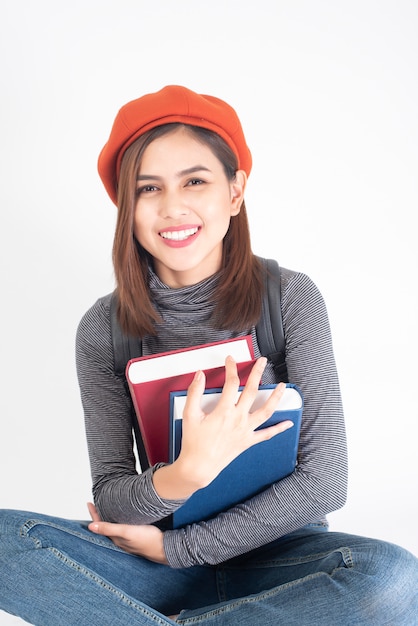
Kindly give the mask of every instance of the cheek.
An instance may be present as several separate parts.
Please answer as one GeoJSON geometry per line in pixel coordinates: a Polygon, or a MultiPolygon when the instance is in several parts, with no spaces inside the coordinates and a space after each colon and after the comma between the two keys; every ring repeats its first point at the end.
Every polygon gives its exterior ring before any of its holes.
{"type": "Polygon", "coordinates": [[[133,221],[136,228],[141,227],[149,222],[151,213],[149,209],[147,211],[147,205],[142,203],[138,201],[135,206],[134,211],[133,221]]]}
{"type": "Polygon", "coordinates": [[[220,240],[223,240],[227,233],[230,226],[231,218],[229,213],[225,212],[221,214],[218,214],[216,218],[212,220],[212,224],[209,228],[211,232],[213,237],[220,240]]]}
{"type": "Polygon", "coordinates": [[[233,206],[231,200],[229,189],[227,189],[217,193],[218,194],[212,196],[207,202],[206,198],[202,206],[202,213],[212,220],[223,223],[229,221],[233,212],[233,206]]]}

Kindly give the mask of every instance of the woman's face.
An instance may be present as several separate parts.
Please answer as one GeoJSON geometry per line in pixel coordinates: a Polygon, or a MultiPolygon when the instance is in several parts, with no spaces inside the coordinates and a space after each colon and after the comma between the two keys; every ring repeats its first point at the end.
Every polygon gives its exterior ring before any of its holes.
{"type": "Polygon", "coordinates": [[[238,214],[242,203],[246,180],[244,171],[238,171],[234,181],[228,180],[222,164],[209,147],[198,141],[188,129],[180,128],[175,131],[154,140],[144,151],[137,178],[137,191],[134,221],[134,234],[140,244],[154,258],[154,269],[163,282],[173,288],[194,284],[212,275],[221,268],[223,239],[228,229],[231,217],[238,214]]]}

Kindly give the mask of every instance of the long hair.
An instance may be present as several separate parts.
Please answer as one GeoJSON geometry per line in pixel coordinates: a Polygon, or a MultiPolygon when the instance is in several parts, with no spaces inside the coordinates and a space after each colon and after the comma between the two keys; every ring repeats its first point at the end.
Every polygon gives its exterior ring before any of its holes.
{"type": "MultiPolygon", "coordinates": [[[[129,335],[143,337],[144,335],[155,334],[155,324],[159,322],[160,318],[154,306],[148,284],[148,268],[152,260],[146,250],[139,244],[134,235],[134,218],[136,199],[136,178],[145,149],[157,138],[169,133],[182,126],[198,140],[209,147],[222,164],[228,180],[234,180],[237,169],[237,159],[226,143],[215,133],[203,128],[175,123],[157,127],[141,135],[126,151],[122,160],[118,186],[118,212],[113,247],[113,259],[118,299],[118,317],[122,330],[129,335]]],[[[218,284],[215,294],[216,303],[212,322],[215,328],[242,331],[250,329],[260,317],[263,285],[261,264],[252,253],[248,220],[244,200],[239,213],[231,218],[229,228],[224,238],[222,260],[218,284]]]]}

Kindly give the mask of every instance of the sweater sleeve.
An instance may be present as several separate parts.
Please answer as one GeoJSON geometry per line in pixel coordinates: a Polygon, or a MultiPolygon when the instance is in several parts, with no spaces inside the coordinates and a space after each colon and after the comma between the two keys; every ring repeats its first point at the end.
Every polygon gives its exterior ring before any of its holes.
{"type": "Polygon", "coordinates": [[[152,480],[153,473],[158,466],[152,467],[141,474],[137,473],[132,428],[131,405],[124,383],[114,373],[114,362],[109,317],[110,295],[98,300],[84,315],[78,327],[76,337],[76,364],[85,421],[86,434],[92,479],[93,498],[103,520],[114,522],[142,524],[151,523],[161,519],[173,512],[183,502],[162,500],[155,491],[152,480]]]}
{"type": "Polygon", "coordinates": [[[345,431],[342,404],[327,312],[322,296],[312,281],[304,274],[282,270],[282,314],[286,340],[286,360],[290,382],[297,384],[304,394],[304,406],[297,466],[293,473],[253,498],[221,514],[212,520],[191,525],[183,529],[167,531],[164,536],[164,545],[169,564],[173,567],[187,567],[198,564],[216,564],[270,542],[309,523],[322,519],[329,513],[343,506],[346,499],[347,477],[347,460],[345,431]]]}

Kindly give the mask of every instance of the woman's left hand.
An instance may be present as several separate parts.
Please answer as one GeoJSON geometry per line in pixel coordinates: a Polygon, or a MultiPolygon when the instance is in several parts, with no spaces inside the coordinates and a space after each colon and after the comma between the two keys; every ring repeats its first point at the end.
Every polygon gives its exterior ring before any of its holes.
{"type": "Polygon", "coordinates": [[[102,522],[96,508],[93,503],[88,503],[88,509],[93,520],[89,525],[89,530],[94,533],[107,536],[116,545],[123,550],[134,555],[141,556],[151,561],[162,564],[168,564],[165,554],[163,544],[163,534],[161,530],[152,525],[134,525],[102,522]]]}

